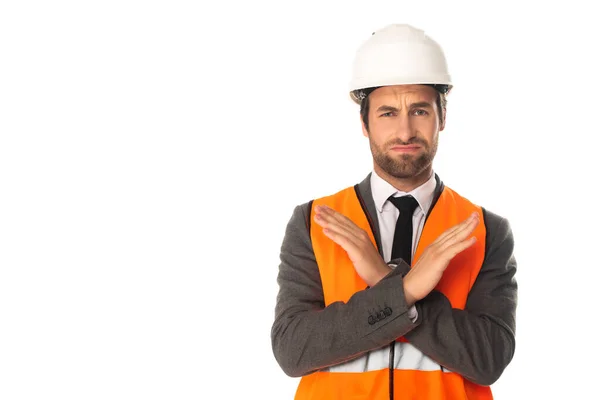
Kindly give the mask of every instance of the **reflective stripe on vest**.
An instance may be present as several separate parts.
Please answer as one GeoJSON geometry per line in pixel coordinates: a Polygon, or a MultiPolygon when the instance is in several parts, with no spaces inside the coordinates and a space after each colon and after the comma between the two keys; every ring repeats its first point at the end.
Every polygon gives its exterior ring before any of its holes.
{"type": "MultiPolygon", "coordinates": [[[[459,254],[451,261],[436,288],[448,298],[453,308],[464,309],[470,290],[479,272],[485,255],[485,240],[486,232],[481,208],[445,186],[426,221],[413,258],[413,265],[418,260],[427,246],[446,230],[464,220],[474,211],[479,213],[481,223],[475,229],[474,234],[477,238],[475,244],[459,254]]],[[[378,350],[372,351],[359,358],[304,376],[300,381],[296,394],[295,400],[328,399],[389,399],[389,345],[378,350]]],[[[395,343],[394,370],[394,400],[439,398],[452,399],[492,399],[491,390],[487,387],[476,385],[458,374],[444,369],[403,338],[395,343]]],[[[320,226],[311,222],[310,235],[321,278],[326,306],[336,301],[347,302],[354,293],[365,289],[367,285],[356,272],[352,263],[343,248],[324,235],[320,226]]],[[[347,188],[333,195],[314,200],[310,216],[312,222],[314,215],[314,206],[324,204],[343,214],[368,233],[371,242],[376,246],[368,215],[361,205],[356,186],[347,188]]]]}
{"type": "MultiPolygon", "coordinates": [[[[395,342],[394,357],[394,369],[429,371],[438,371],[451,372],[444,368],[424,354],[413,345],[407,342],[395,342]]],[[[372,351],[356,359],[327,368],[323,372],[360,372],[375,371],[389,368],[390,347],[389,345],[380,349],[372,351]]]]}

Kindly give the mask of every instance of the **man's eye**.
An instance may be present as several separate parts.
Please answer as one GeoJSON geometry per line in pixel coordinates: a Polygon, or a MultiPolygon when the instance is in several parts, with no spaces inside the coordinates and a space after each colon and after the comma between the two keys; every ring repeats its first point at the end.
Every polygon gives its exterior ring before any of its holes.
{"type": "Polygon", "coordinates": [[[393,113],[392,112],[389,112],[385,113],[380,116],[385,117],[393,116],[393,113]]]}
{"type": "Polygon", "coordinates": [[[420,109],[418,109],[414,111],[414,114],[418,116],[423,116],[428,115],[427,111],[420,109]]]}

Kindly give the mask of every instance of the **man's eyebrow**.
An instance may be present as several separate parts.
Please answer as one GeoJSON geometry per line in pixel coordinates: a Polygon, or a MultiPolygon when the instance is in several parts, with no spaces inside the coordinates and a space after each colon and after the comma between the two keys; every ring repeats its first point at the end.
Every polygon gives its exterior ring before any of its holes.
{"type": "MultiPolygon", "coordinates": [[[[432,104],[426,101],[422,101],[422,102],[411,103],[408,108],[433,108],[432,104]]],[[[376,111],[379,112],[398,112],[399,110],[398,108],[391,106],[387,105],[383,105],[379,107],[378,107],[376,111]]]]}
{"type": "Polygon", "coordinates": [[[426,101],[422,101],[424,102],[411,103],[410,108],[433,108],[432,104],[426,101]]]}
{"type": "Polygon", "coordinates": [[[383,105],[379,107],[378,107],[376,111],[379,112],[395,112],[399,111],[398,108],[391,106],[387,105],[383,105]]]}

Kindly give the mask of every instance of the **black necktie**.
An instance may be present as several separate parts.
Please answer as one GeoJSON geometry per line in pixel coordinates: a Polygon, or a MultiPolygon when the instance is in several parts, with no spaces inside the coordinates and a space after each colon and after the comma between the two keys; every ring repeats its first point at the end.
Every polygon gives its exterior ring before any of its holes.
{"type": "Polygon", "coordinates": [[[408,195],[409,196],[395,197],[390,197],[389,199],[399,210],[399,216],[397,220],[394,235],[391,259],[403,258],[410,267],[411,263],[413,229],[412,222],[414,210],[418,206],[418,202],[412,196],[408,195]]]}

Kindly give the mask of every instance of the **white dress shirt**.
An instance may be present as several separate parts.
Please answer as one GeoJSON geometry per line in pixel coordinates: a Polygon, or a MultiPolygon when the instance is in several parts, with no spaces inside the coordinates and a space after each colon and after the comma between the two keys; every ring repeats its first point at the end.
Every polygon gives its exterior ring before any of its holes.
{"type": "MultiPolygon", "coordinates": [[[[387,199],[391,196],[398,197],[407,195],[411,195],[417,200],[418,204],[414,211],[413,218],[412,258],[418,243],[424,224],[426,216],[432,203],[436,184],[435,175],[433,172],[427,181],[420,186],[407,193],[398,190],[382,178],[374,171],[372,171],[371,178],[371,186],[373,199],[376,207],[383,255],[385,262],[394,267],[390,262],[396,223],[400,211],[387,199]]],[[[417,314],[414,304],[409,311],[409,316],[413,321],[416,320],[417,314]]]]}

